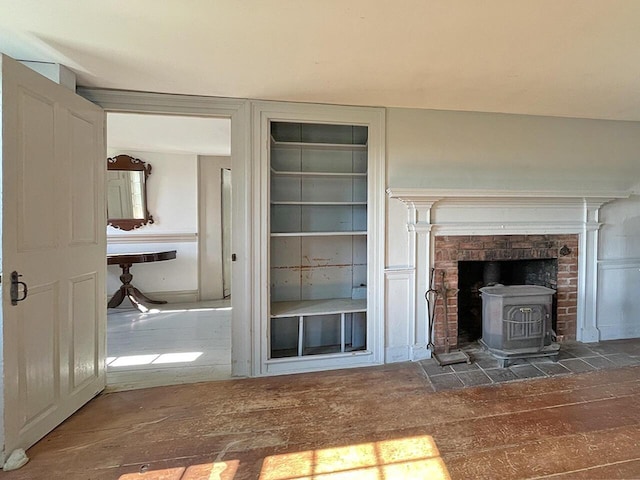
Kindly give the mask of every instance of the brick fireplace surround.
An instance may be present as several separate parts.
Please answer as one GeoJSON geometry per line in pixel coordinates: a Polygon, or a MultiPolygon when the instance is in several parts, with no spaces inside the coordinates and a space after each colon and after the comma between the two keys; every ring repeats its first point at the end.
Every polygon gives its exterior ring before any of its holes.
{"type": "MultiPolygon", "coordinates": [[[[441,287],[441,271],[445,272],[447,295],[449,342],[452,347],[457,344],[458,330],[458,261],[489,261],[547,259],[557,259],[557,318],[556,333],[561,340],[576,340],[577,316],[578,259],[578,235],[568,234],[559,235],[530,235],[434,236],[435,261],[434,265],[436,274],[434,280],[436,287],[441,287]]],[[[444,306],[442,297],[437,299],[435,310],[435,341],[436,351],[442,351],[444,344],[444,306]]]]}

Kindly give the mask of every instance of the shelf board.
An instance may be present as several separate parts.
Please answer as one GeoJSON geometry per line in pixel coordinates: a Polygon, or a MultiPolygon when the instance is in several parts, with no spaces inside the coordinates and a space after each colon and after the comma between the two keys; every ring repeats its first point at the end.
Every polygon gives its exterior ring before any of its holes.
{"type": "Polygon", "coordinates": [[[325,172],[307,171],[303,172],[295,171],[279,171],[271,168],[271,172],[273,176],[279,176],[302,177],[367,177],[368,173],[356,172],[325,172]]]}
{"type": "Polygon", "coordinates": [[[355,201],[347,202],[341,202],[319,201],[272,201],[270,205],[309,206],[366,206],[368,202],[353,202],[355,201]]]}
{"type": "Polygon", "coordinates": [[[339,298],[337,299],[313,300],[277,302],[271,303],[271,318],[335,314],[346,313],[366,312],[367,306],[367,299],[362,299],[339,298]]]}
{"type": "Polygon", "coordinates": [[[271,147],[281,148],[296,149],[302,148],[318,150],[335,150],[366,151],[368,147],[366,144],[345,144],[325,143],[295,142],[277,141],[271,136],[271,147]]]}
{"type": "Polygon", "coordinates": [[[367,235],[367,231],[329,231],[327,232],[273,232],[269,235],[272,237],[308,237],[331,236],[356,236],[367,235]]]}

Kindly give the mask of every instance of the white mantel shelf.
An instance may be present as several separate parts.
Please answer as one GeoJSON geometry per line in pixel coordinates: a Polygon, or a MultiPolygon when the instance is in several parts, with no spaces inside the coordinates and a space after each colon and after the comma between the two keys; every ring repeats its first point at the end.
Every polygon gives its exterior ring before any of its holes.
{"type": "Polygon", "coordinates": [[[627,198],[633,193],[629,191],[603,191],[599,192],[585,191],[553,191],[531,190],[491,190],[459,189],[403,188],[388,188],[386,192],[389,198],[396,198],[404,202],[435,202],[447,199],[474,199],[478,198],[489,199],[524,199],[551,200],[563,199],[570,200],[592,200],[607,201],[619,198],[627,198]]]}

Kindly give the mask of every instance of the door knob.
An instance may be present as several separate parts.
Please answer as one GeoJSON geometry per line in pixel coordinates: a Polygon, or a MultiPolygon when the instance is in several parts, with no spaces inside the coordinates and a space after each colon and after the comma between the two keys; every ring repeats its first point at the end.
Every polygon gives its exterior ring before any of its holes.
{"type": "Polygon", "coordinates": [[[15,306],[17,303],[26,299],[28,292],[28,288],[26,283],[18,280],[22,275],[18,274],[16,270],[11,273],[11,281],[10,290],[11,304],[15,306]],[[19,298],[20,291],[19,290],[19,286],[23,287],[22,293],[22,297],[19,298]]]}

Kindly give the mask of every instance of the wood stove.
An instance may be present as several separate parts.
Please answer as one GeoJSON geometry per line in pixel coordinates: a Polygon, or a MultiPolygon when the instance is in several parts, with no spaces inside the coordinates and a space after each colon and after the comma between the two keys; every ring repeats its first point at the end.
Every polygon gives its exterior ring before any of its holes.
{"type": "Polygon", "coordinates": [[[552,298],[555,290],[541,286],[531,285],[515,285],[507,286],[500,285],[481,288],[482,300],[482,324],[483,334],[480,344],[496,358],[500,367],[506,367],[516,359],[535,357],[550,357],[553,361],[557,360],[559,349],[559,344],[553,342],[553,334],[551,322],[552,298]]]}

